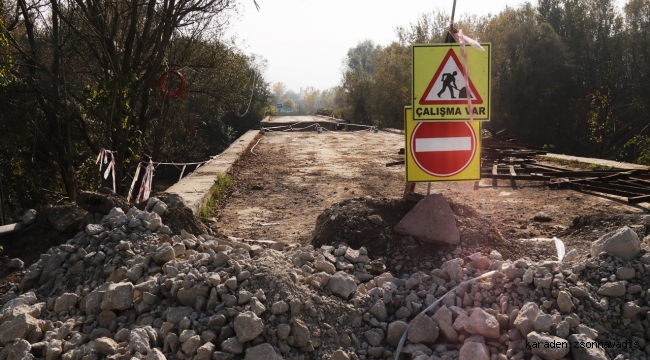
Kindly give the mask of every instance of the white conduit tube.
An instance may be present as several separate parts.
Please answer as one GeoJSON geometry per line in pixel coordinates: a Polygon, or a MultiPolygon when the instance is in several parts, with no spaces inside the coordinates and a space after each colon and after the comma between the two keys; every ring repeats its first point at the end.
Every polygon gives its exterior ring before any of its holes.
{"type": "Polygon", "coordinates": [[[250,151],[253,155],[258,156],[259,156],[258,154],[254,152],[254,148],[259,144],[262,138],[261,136],[253,146],[250,151]]]}
{"type": "MultiPolygon", "coordinates": [[[[468,284],[481,279],[486,278],[498,272],[497,270],[493,270],[477,277],[460,283],[460,284],[450,290],[420,313],[426,313],[440,303],[448,294],[456,291],[460,286],[464,284],[468,284]]],[[[398,345],[394,359],[398,360],[402,349],[407,337],[408,331],[408,326],[402,336],[398,345]]]]}

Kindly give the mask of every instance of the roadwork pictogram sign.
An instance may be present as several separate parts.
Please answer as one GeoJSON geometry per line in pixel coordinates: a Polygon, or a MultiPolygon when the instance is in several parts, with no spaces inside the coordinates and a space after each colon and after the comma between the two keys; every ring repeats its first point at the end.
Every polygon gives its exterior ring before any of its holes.
{"type": "Polygon", "coordinates": [[[467,78],[465,74],[465,67],[463,63],[459,44],[430,44],[428,45],[413,45],[413,79],[412,83],[413,107],[413,121],[466,121],[471,119],[478,121],[490,121],[490,44],[481,44],[486,51],[478,51],[470,46],[466,46],[467,62],[467,78]],[[471,102],[471,111],[468,102],[468,97],[471,102]],[[474,117],[470,119],[470,110],[474,117]]]}
{"type": "Polygon", "coordinates": [[[476,180],[480,180],[480,122],[417,122],[412,119],[412,108],[405,107],[406,182],[476,180]]]}

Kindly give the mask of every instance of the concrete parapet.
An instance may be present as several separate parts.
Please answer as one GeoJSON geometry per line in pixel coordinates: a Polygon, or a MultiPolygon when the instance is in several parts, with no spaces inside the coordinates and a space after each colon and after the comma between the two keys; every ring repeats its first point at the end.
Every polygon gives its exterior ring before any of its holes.
{"type": "Polygon", "coordinates": [[[233,143],[226,151],[217,158],[196,170],[166,190],[167,193],[171,193],[179,195],[183,200],[186,206],[190,208],[196,216],[206,204],[211,194],[211,189],[218,175],[227,173],[231,170],[233,165],[240,157],[252,144],[259,132],[256,130],[251,130],[246,133],[236,140],[233,143]]]}

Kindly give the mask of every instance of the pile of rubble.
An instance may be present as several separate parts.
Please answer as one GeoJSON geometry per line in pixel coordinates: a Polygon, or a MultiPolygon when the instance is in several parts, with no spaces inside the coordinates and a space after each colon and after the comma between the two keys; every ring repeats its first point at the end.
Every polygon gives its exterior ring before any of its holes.
{"type": "Polygon", "coordinates": [[[562,262],[533,262],[528,260],[506,261],[497,251],[450,259],[437,269],[418,268],[399,278],[393,277],[381,259],[371,259],[364,247],[356,250],[346,246],[286,247],[281,243],[257,245],[205,235],[195,236],[185,232],[175,235],[160,221],[168,206],[154,197],[144,210],[115,208],[97,224],[91,224],[64,244],[52,248],[27,270],[20,284],[2,297],[0,320],[0,360],[37,358],[74,360],[109,359],[326,359],[330,360],[396,358],[398,346],[402,359],[592,359],[623,358],[646,359],[650,351],[650,251],[649,244],[628,227],[605,236],[592,247],[591,258],[573,253],[562,262]],[[607,349],[591,345],[593,339],[607,344],[607,349]]]}

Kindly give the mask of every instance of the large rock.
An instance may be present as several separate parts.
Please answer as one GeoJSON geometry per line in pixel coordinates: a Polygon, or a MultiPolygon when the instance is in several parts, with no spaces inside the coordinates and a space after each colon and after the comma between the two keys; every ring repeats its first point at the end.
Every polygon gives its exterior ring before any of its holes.
{"type": "Polygon", "coordinates": [[[560,291],[558,295],[557,301],[558,305],[559,308],[562,313],[568,313],[572,311],[574,305],[572,301],[571,295],[566,291],[560,291]]]}
{"type": "Polygon", "coordinates": [[[188,355],[192,355],[198,350],[201,345],[201,340],[199,335],[194,335],[188,338],[184,343],[181,335],[181,339],[180,339],[182,343],[181,347],[184,353],[188,355]]]}
{"type": "Polygon", "coordinates": [[[112,194],[109,189],[104,188],[100,190],[104,193],[99,193],[84,191],[77,195],[76,202],[78,206],[92,213],[98,212],[104,215],[108,215],[115,206],[125,211],[129,210],[129,205],[125,198],[112,194]]]}
{"type": "Polygon", "coordinates": [[[164,264],[167,262],[175,259],[175,253],[173,247],[169,243],[165,242],[157,247],[153,255],[153,258],[156,263],[160,265],[164,264]]]}
{"type": "Polygon", "coordinates": [[[180,303],[186,306],[195,306],[198,296],[202,296],[207,299],[209,292],[210,288],[206,285],[202,283],[200,283],[193,286],[188,289],[183,288],[178,290],[177,297],[180,303]]]}
{"type": "Polygon", "coordinates": [[[115,354],[118,350],[119,346],[114,340],[108,337],[101,337],[95,340],[95,348],[97,352],[101,355],[105,355],[106,356],[115,354]]]}
{"type": "Polygon", "coordinates": [[[314,266],[317,270],[325,272],[329,274],[334,274],[336,271],[336,267],[330,262],[326,260],[317,260],[314,262],[314,266]]]}
{"type": "Polygon", "coordinates": [[[134,292],[135,288],[133,284],[129,282],[123,282],[125,283],[110,284],[107,291],[104,295],[101,307],[102,310],[126,310],[130,308],[132,304],[134,292]]]}
{"type": "Polygon", "coordinates": [[[39,223],[43,217],[47,225],[52,229],[60,233],[67,233],[79,231],[81,228],[80,226],[84,218],[88,214],[85,210],[74,204],[65,205],[50,206],[42,210],[41,214],[39,216],[39,223]]]}
{"type": "Polygon", "coordinates": [[[330,290],[333,294],[342,298],[347,299],[357,288],[355,280],[352,276],[342,271],[339,271],[330,277],[328,284],[330,290]]]}
{"type": "Polygon", "coordinates": [[[407,337],[409,341],[416,344],[420,343],[425,344],[433,344],[439,336],[439,329],[435,322],[434,322],[432,318],[423,313],[421,313],[412,320],[408,328],[408,333],[407,337]]]}
{"type": "Polygon", "coordinates": [[[334,352],[330,358],[330,360],[350,360],[350,357],[342,350],[338,350],[334,352]]]}
{"type": "Polygon", "coordinates": [[[57,313],[64,311],[67,311],[71,307],[76,306],[79,298],[78,294],[72,293],[64,293],[56,299],[54,307],[54,311],[57,313]]]}
{"type": "MultiPolygon", "coordinates": [[[[197,355],[193,358],[196,360],[209,360],[214,352],[216,348],[216,347],[213,343],[209,342],[207,342],[199,347],[196,351],[197,355]]],[[[158,204],[162,203],[163,202],[159,202],[158,204]]]]}
{"type": "Polygon", "coordinates": [[[446,305],[443,305],[433,316],[434,321],[436,322],[439,328],[441,333],[450,341],[454,343],[458,341],[458,335],[457,331],[453,327],[453,319],[451,310],[448,309],[446,305]]]}
{"type": "Polygon", "coordinates": [[[38,320],[31,316],[25,313],[21,313],[21,314],[8,321],[3,322],[0,328],[0,345],[4,345],[16,339],[22,339],[26,338],[26,335],[38,326],[38,320]]]}
{"type": "Polygon", "coordinates": [[[386,307],[382,299],[378,300],[377,301],[369,311],[369,313],[379,321],[382,322],[386,321],[388,315],[386,307]]]}
{"type": "Polygon", "coordinates": [[[188,317],[194,312],[194,308],[187,306],[181,307],[172,307],[168,308],[167,313],[167,321],[172,324],[177,325],[183,318],[188,317]]]}
{"type": "Polygon", "coordinates": [[[468,338],[464,343],[460,350],[459,355],[459,359],[476,360],[490,360],[490,352],[488,348],[484,343],[483,338],[477,335],[473,335],[468,338]]]}
{"type": "Polygon", "coordinates": [[[271,309],[271,313],[275,315],[277,315],[288,312],[289,310],[289,305],[284,301],[280,300],[272,304],[271,309]]]}
{"type": "MultiPolygon", "coordinates": [[[[588,347],[574,346],[571,350],[571,354],[574,360],[607,360],[608,358],[603,348],[599,348],[594,346],[588,347]]],[[[583,342],[585,343],[593,341],[589,337],[583,334],[573,334],[569,336],[569,341],[573,344],[583,342]]]]}
{"type": "Polygon", "coordinates": [[[392,346],[396,348],[404,332],[407,329],[408,325],[406,322],[400,321],[395,321],[388,324],[387,330],[386,341],[392,346]]]}
{"type": "Polygon", "coordinates": [[[239,342],[237,337],[232,337],[227,339],[220,344],[220,347],[222,351],[230,354],[241,354],[243,351],[243,346],[241,342],[239,342]]]}
{"type": "Polygon", "coordinates": [[[538,305],[532,302],[528,302],[520,309],[518,314],[515,320],[513,325],[525,336],[534,330],[534,322],[540,312],[538,305]]]}
{"type": "Polygon", "coordinates": [[[31,350],[31,346],[29,342],[23,339],[18,339],[13,342],[6,345],[0,352],[0,359],[7,360],[16,360],[33,359],[34,357],[29,354],[31,350]]]}
{"type": "Polygon", "coordinates": [[[311,338],[310,332],[308,327],[300,320],[296,318],[296,321],[292,324],[291,329],[291,334],[294,338],[294,347],[300,348],[301,347],[307,346],[311,338]]]}
{"type": "Polygon", "coordinates": [[[149,340],[149,335],[144,328],[137,328],[132,330],[129,334],[129,345],[136,351],[145,354],[149,351],[150,347],[149,340]]]}
{"type": "Polygon", "coordinates": [[[245,360],[281,360],[284,358],[280,355],[279,355],[271,345],[267,343],[264,343],[247,349],[246,350],[245,360]]]}
{"type": "Polygon", "coordinates": [[[168,359],[164,356],[163,352],[156,348],[152,348],[147,355],[146,360],[164,360],[168,359]]]}
{"type": "Polygon", "coordinates": [[[527,341],[526,346],[531,348],[532,354],[537,355],[546,360],[558,360],[564,358],[570,351],[569,342],[566,340],[556,336],[541,334],[533,331],[528,334],[526,338],[527,341]]]}
{"type": "Polygon", "coordinates": [[[624,281],[620,281],[616,282],[609,282],[604,284],[598,289],[597,294],[603,296],[616,297],[620,297],[625,296],[626,292],[626,286],[624,281]]]}
{"type": "Polygon", "coordinates": [[[246,311],[248,312],[241,313],[235,318],[234,325],[234,329],[237,336],[237,340],[241,343],[245,343],[246,342],[254,339],[264,331],[264,325],[262,319],[257,316],[256,314],[251,311],[246,311]]]}
{"type": "Polygon", "coordinates": [[[30,225],[36,220],[37,212],[35,209],[30,209],[26,211],[21,219],[22,223],[26,225],[30,225]]]}
{"type": "Polygon", "coordinates": [[[46,348],[46,360],[51,360],[58,359],[61,354],[62,354],[63,350],[62,345],[63,345],[61,340],[57,339],[52,339],[54,340],[50,340],[46,348]]]}
{"type": "Polygon", "coordinates": [[[477,334],[481,335],[485,337],[497,339],[500,335],[500,327],[498,322],[494,316],[486,312],[481,308],[474,308],[472,311],[466,326],[465,325],[465,329],[468,333],[473,334],[477,334]]]}
{"type": "Polygon", "coordinates": [[[393,232],[399,235],[411,236],[419,241],[429,243],[438,243],[456,245],[460,243],[460,234],[455,221],[454,215],[446,199],[440,194],[432,194],[426,196],[394,227],[393,232]]]}
{"type": "Polygon", "coordinates": [[[640,251],[640,243],[638,235],[629,227],[626,226],[616,231],[604,235],[592,243],[591,248],[591,257],[597,257],[602,251],[618,257],[624,260],[632,260],[640,251]]]}
{"type": "Polygon", "coordinates": [[[643,312],[644,309],[639,306],[633,302],[626,302],[623,306],[622,311],[623,317],[626,318],[630,319],[643,312]]]}

